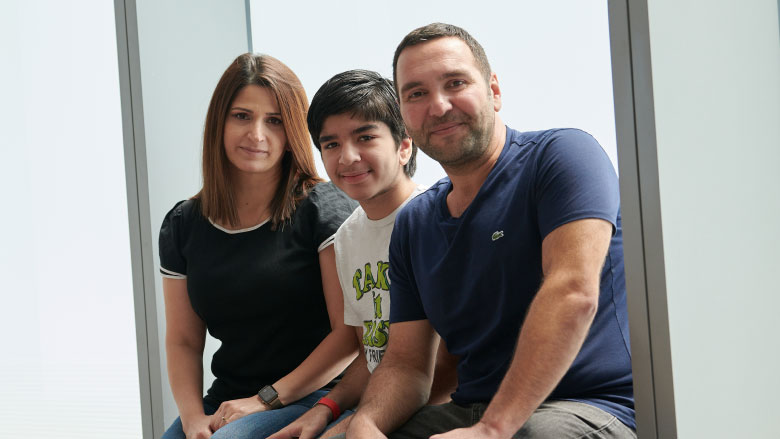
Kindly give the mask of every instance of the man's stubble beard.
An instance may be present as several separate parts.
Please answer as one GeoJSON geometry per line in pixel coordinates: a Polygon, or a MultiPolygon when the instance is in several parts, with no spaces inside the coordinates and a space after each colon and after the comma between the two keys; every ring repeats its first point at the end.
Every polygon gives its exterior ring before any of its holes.
{"type": "Polygon", "coordinates": [[[429,125],[433,126],[454,121],[467,123],[468,133],[459,140],[443,145],[433,146],[430,141],[430,134],[426,135],[421,132],[410,131],[411,138],[423,152],[444,167],[453,169],[462,167],[481,160],[487,151],[493,135],[495,119],[495,113],[492,106],[486,106],[477,119],[465,115],[458,117],[451,115],[446,115],[433,121],[429,125]]]}

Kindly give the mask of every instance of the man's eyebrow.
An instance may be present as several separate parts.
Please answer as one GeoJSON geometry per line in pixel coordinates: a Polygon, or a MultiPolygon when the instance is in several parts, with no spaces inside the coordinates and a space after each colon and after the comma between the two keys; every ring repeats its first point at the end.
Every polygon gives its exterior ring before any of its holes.
{"type": "MultiPolygon", "coordinates": [[[[471,75],[465,70],[452,70],[454,71],[449,71],[442,74],[438,79],[446,79],[454,77],[462,77],[471,78],[471,75]]],[[[400,91],[402,94],[409,90],[418,86],[422,85],[422,81],[413,81],[403,85],[400,91]]]]}
{"type": "Polygon", "coordinates": [[[465,77],[470,78],[471,76],[467,71],[463,70],[453,70],[455,71],[450,71],[445,73],[441,75],[440,79],[445,79],[455,77],[465,77]]]}
{"type": "Polygon", "coordinates": [[[420,86],[423,83],[419,81],[415,81],[404,84],[400,91],[401,95],[410,89],[420,86]]]}

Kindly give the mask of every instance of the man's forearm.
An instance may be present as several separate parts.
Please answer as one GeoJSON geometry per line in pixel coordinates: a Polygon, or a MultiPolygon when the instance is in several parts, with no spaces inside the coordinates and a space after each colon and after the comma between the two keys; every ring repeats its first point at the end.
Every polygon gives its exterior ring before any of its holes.
{"type": "Polygon", "coordinates": [[[583,343],[595,314],[597,304],[587,295],[574,291],[563,296],[548,294],[549,289],[566,287],[545,282],[532,304],[520,333],[517,346],[510,367],[497,392],[486,411],[482,422],[504,433],[503,436],[509,437],[521,428],[537,407],[547,398],[572,364],[583,343]]]}
{"type": "Polygon", "coordinates": [[[365,391],[355,418],[370,422],[385,434],[395,429],[405,422],[416,411],[425,404],[429,397],[431,384],[431,374],[419,371],[404,364],[400,361],[391,361],[386,356],[375,370],[368,386],[365,391]]]}
{"type": "Polygon", "coordinates": [[[376,436],[377,427],[384,434],[391,432],[403,423],[429,399],[436,345],[436,335],[427,320],[393,323],[390,330],[391,335],[385,355],[373,374],[364,393],[357,411],[350,424],[347,437],[362,438],[376,436]]]}

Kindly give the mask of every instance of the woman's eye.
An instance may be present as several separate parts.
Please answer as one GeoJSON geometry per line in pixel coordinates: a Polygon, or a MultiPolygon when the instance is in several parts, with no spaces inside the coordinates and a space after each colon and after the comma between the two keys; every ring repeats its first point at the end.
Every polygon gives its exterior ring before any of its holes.
{"type": "Polygon", "coordinates": [[[241,113],[235,113],[234,112],[233,117],[239,120],[250,120],[250,118],[249,114],[244,112],[239,112],[241,113]]]}
{"type": "Polygon", "coordinates": [[[268,123],[275,125],[280,125],[283,123],[281,119],[277,117],[270,117],[267,119],[268,123]]]}

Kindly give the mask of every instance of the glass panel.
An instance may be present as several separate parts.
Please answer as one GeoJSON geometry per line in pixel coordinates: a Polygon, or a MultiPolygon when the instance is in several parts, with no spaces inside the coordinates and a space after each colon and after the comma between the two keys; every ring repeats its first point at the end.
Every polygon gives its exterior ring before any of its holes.
{"type": "Polygon", "coordinates": [[[113,2],[95,0],[72,2],[48,0],[33,2],[4,2],[0,8],[0,38],[4,62],[0,74],[0,197],[3,207],[0,222],[4,234],[0,246],[0,332],[3,338],[3,359],[0,363],[0,423],[3,437],[141,438],[141,421],[122,135],[113,2]]]}
{"type": "MultiPolygon", "coordinates": [[[[579,0],[563,0],[552,2],[515,2],[507,0],[494,1],[483,7],[475,7],[474,1],[458,0],[435,1],[399,0],[390,3],[370,3],[351,1],[311,2],[251,2],[253,51],[275,56],[292,68],[301,79],[310,99],[323,82],[335,74],[349,69],[363,68],[377,71],[392,78],[392,58],[396,47],[406,33],[417,27],[437,21],[455,24],[469,31],[484,47],[493,69],[497,73],[503,99],[502,119],[510,127],[523,131],[560,127],[576,127],[589,132],[602,144],[617,169],[607,2],[586,2],[579,0]]],[[[422,184],[431,184],[444,175],[438,164],[421,153],[418,157],[418,169],[414,180],[422,184]]],[[[326,176],[325,169],[319,166],[320,175],[326,176]]]]}

